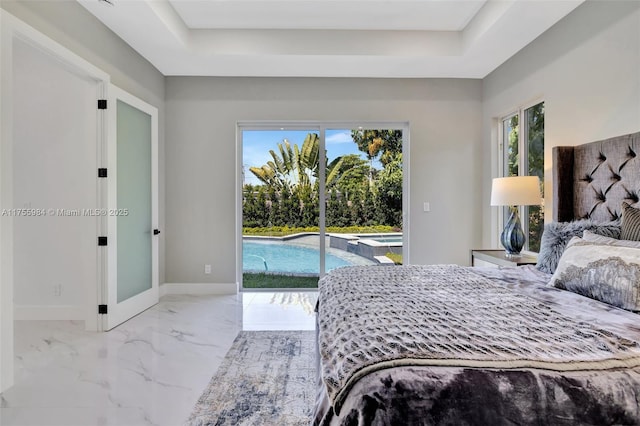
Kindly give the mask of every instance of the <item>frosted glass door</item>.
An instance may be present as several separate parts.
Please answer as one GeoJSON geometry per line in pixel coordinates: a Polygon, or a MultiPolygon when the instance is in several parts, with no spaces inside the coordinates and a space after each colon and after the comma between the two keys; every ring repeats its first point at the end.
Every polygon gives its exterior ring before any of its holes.
{"type": "Polygon", "coordinates": [[[112,85],[113,95],[107,106],[110,110],[110,139],[108,151],[109,165],[107,169],[109,208],[106,214],[108,218],[108,297],[106,329],[110,329],[134,316],[158,302],[158,242],[159,236],[157,206],[157,109],[112,85]]]}
{"type": "Polygon", "coordinates": [[[151,203],[151,116],[119,100],[117,100],[117,210],[113,212],[117,217],[118,267],[117,301],[119,303],[152,287],[152,267],[151,254],[152,244],[151,203]]]}

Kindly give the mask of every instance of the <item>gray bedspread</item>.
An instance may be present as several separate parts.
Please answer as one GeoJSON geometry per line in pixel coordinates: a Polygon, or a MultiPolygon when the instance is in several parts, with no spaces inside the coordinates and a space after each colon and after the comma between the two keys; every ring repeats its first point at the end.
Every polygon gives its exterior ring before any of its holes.
{"type": "Polygon", "coordinates": [[[640,424],[640,316],[567,292],[544,286],[550,277],[531,268],[468,268],[451,265],[434,266],[376,267],[339,268],[321,280],[318,311],[319,389],[314,424],[359,425],[467,425],[640,424]]]}

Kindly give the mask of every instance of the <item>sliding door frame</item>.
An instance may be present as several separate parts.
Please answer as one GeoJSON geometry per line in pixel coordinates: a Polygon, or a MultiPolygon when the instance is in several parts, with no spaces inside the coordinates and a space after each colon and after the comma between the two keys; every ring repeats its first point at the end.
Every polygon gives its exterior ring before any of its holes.
{"type": "MultiPolygon", "coordinates": [[[[319,160],[320,164],[326,164],[325,134],[327,130],[342,129],[387,129],[402,130],[403,178],[402,222],[403,226],[403,264],[410,264],[409,242],[410,238],[409,228],[410,184],[409,176],[410,152],[410,129],[409,122],[395,121],[237,121],[236,126],[236,282],[238,291],[243,291],[242,280],[242,256],[243,189],[243,131],[274,130],[317,130],[320,140],[320,153],[319,160]]],[[[320,252],[320,277],[325,276],[325,253],[326,219],[325,168],[320,166],[319,175],[319,181],[321,190],[319,194],[320,212],[319,224],[320,252]]]]}

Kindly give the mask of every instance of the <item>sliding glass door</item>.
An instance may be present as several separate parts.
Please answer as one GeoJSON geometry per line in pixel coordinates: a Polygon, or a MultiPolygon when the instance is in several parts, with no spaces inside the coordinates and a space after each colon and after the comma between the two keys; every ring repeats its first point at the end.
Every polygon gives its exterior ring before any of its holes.
{"type": "Polygon", "coordinates": [[[241,210],[241,272],[242,289],[295,288],[315,288],[319,277],[334,268],[353,265],[369,265],[403,263],[403,140],[406,127],[362,127],[354,126],[336,127],[319,125],[304,127],[240,127],[239,138],[242,170],[241,197],[238,205],[241,210]]]}

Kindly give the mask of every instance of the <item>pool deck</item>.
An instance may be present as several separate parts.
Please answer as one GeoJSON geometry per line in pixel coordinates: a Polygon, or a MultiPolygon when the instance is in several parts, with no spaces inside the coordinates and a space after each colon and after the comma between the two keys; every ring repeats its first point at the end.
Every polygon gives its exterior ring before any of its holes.
{"type": "Polygon", "coordinates": [[[388,264],[385,260],[387,253],[402,254],[403,246],[402,241],[394,241],[382,242],[375,239],[385,235],[392,238],[402,238],[402,233],[392,233],[388,234],[330,234],[330,247],[342,250],[359,255],[366,258],[374,260],[379,263],[388,264]]]}

